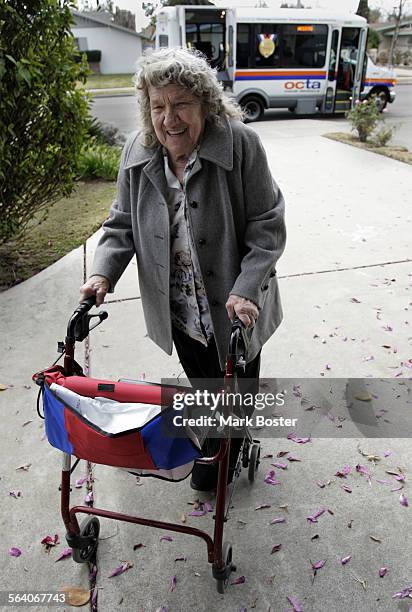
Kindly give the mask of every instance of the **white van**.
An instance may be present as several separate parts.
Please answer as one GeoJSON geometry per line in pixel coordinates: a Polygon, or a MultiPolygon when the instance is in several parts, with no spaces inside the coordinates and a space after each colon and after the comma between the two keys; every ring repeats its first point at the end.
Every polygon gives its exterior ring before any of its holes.
{"type": "Polygon", "coordinates": [[[365,18],[350,14],[338,14],[316,9],[219,8],[212,6],[186,6],[164,7],[157,12],[156,48],[180,46],[199,49],[208,59],[226,89],[230,90],[244,109],[250,121],[258,120],[267,108],[287,108],[296,114],[311,114],[319,112],[324,114],[345,113],[358,99],[377,94],[377,103],[382,108],[395,99],[394,88],[396,81],[392,72],[375,66],[366,54],[366,47],[368,27],[365,18]]]}

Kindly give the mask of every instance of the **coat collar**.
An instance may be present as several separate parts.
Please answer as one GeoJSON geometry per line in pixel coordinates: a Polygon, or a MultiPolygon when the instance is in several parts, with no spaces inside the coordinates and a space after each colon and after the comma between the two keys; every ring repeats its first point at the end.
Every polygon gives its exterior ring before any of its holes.
{"type": "MultiPolygon", "coordinates": [[[[220,118],[218,124],[213,124],[206,122],[204,134],[200,146],[198,156],[202,158],[218,165],[227,170],[233,170],[233,137],[231,125],[227,118],[220,118]]],[[[162,167],[162,147],[150,148],[141,145],[138,138],[138,134],[136,134],[129,150],[125,163],[124,168],[128,169],[132,167],[148,163],[144,170],[147,175],[158,174],[162,167]]]]}

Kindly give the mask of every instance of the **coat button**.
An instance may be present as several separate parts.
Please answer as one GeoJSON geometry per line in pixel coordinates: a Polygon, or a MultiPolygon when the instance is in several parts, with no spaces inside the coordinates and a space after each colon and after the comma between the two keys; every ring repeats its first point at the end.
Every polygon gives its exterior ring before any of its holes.
{"type": "Polygon", "coordinates": [[[196,208],[198,207],[198,203],[196,201],[192,201],[191,200],[190,205],[192,208],[196,208]]]}
{"type": "Polygon", "coordinates": [[[198,244],[201,246],[204,246],[206,244],[206,240],[203,238],[202,238],[198,240],[198,244]]]}
{"type": "Polygon", "coordinates": [[[267,283],[266,285],[262,286],[262,291],[264,291],[268,290],[269,286],[267,283]]]}
{"type": "Polygon", "coordinates": [[[270,274],[270,278],[272,278],[276,276],[276,271],[272,271],[270,274]]]}
{"type": "Polygon", "coordinates": [[[207,278],[208,277],[214,276],[213,275],[213,271],[211,270],[207,270],[205,274],[207,278]]]}

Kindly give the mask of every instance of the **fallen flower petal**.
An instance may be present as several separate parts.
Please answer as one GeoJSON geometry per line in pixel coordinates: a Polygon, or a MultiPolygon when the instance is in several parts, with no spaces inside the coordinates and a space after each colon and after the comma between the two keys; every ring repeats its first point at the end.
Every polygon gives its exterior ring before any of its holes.
{"type": "Polygon", "coordinates": [[[289,434],[288,433],[287,439],[294,441],[296,443],[300,444],[304,444],[312,441],[310,437],[299,437],[293,432],[289,434]]]}
{"type": "Polygon", "coordinates": [[[271,464],[272,466],[280,469],[285,470],[288,468],[287,464],[277,462],[279,463],[275,463],[271,464]]]}
{"type": "Polygon", "coordinates": [[[206,515],[206,510],[195,510],[190,513],[189,512],[189,516],[193,516],[198,517],[206,515]]]}
{"type": "Polygon", "coordinates": [[[287,599],[292,606],[293,608],[293,612],[303,612],[303,607],[301,603],[297,600],[297,598],[291,596],[287,596],[287,599]]]}
{"type": "Polygon", "coordinates": [[[351,473],[352,469],[349,465],[345,465],[341,470],[338,470],[335,474],[335,476],[342,478],[346,478],[349,473],[351,473]]]}
{"type": "Polygon", "coordinates": [[[405,507],[408,507],[409,505],[409,503],[407,498],[402,492],[399,499],[401,505],[405,507]]]}
{"type": "Polygon", "coordinates": [[[174,575],[171,579],[170,584],[169,591],[172,592],[175,590],[177,582],[177,577],[175,576],[174,575]]]}
{"type": "Polygon", "coordinates": [[[56,560],[56,562],[69,557],[72,555],[72,549],[70,548],[65,548],[60,555],[56,560]]]}
{"type": "Polygon", "coordinates": [[[92,606],[96,606],[97,602],[98,594],[98,589],[96,586],[93,590],[93,592],[91,598],[91,602],[92,606]]]}
{"type": "Polygon", "coordinates": [[[286,522],[286,518],[282,517],[277,517],[273,519],[272,519],[269,524],[277,524],[284,523],[286,522]]]}
{"type": "Polygon", "coordinates": [[[393,453],[393,451],[392,451],[389,449],[384,452],[384,457],[388,457],[392,455],[393,453]]]}
{"type": "Polygon", "coordinates": [[[91,491],[85,496],[84,501],[86,504],[91,503],[95,500],[94,499],[93,491],[91,491]]]}
{"type": "Polygon", "coordinates": [[[204,508],[206,511],[207,512],[211,512],[213,511],[213,507],[210,503],[206,501],[205,503],[204,501],[204,508]]]}
{"type": "Polygon", "coordinates": [[[410,596],[412,593],[412,586],[408,587],[407,587],[401,591],[393,595],[392,598],[397,598],[402,599],[410,597],[410,596]]]}
{"type": "Polygon", "coordinates": [[[384,567],[383,567],[379,569],[379,575],[381,578],[385,576],[388,571],[388,568],[384,567]]]}
{"type": "Polygon", "coordinates": [[[277,544],[273,546],[271,550],[271,554],[272,554],[279,551],[281,549],[282,545],[283,544],[277,544]]]}
{"type": "Polygon", "coordinates": [[[123,573],[132,568],[134,564],[132,562],[128,561],[123,563],[119,566],[108,576],[109,578],[114,577],[123,573]]]}
{"type": "Polygon", "coordinates": [[[346,485],[341,485],[341,488],[348,493],[352,493],[352,488],[346,485]]]}
{"type": "Polygon", "coordinates": [[[258,510],[270,508],[272,506],[269,504],[262,504],[258,506],[253,510],[257,511],[258,510]]]}
{"type": "Polygon", "coordinates": [[[9,495],[16,499],[22,496],[22,492],[19,490],[11,490],[10,492],[9,490],[9,495]]]}
{"type": "Polygon", "coordinates": [[[89,575],[89,580],[90,582],[94,582],[96,578],[98,571],[98,569],[96,565],[94,565],[92,570],[90,574],[89,575]]]}
{"type": "Polygon", "coordinates": [[[325,565],[326,561],[327,560],[321,560],[315,563],[313,563],[311,562],[313,571],[314,570],[318,570],[322,568],[325,565]]]}
{"type": "Polygon", "coordinates": [[[263,456],[262,459],[264,459],[273,458],[273,454],[267,454],[263,456]]]}
{"type": "Polygon", "coordinates": [[[12,547],[8,550],[8,554],[13,557],[19,557],[22,553],[22,552],[19,548],[15,547],[12,547]]]}
{"type": "Polygon", "coordinates": [[[289,451],[279,451],[277,454],[277,458],[281,458],[284,457],[289,454],[289,451]]]}
{"type": "Polygon", "coordinates": [[[41,544],[45,546],[45,552],[50,553],[51,548],[57,545],[59,542],[58,534],[55,534],[53,537],[49,535],[45,537],[41,540],[41,544]]]}
{"type": "Polygon", "coordinates": [[[272,470],[265,476],[264,481],[266,484],[275,485],[281,484],[280,483],[280,481],[276,480],[275,476],[275,472],[276,471],[272,470]]]}
{"type": "Polygon", "coordinates": [[[16,468],[16,472],[18,470],[28,471],[31,466],[31,463],[25,463],[27,464],[23,464],[16,468]]]}
{"type": "Polygon", "coordinates": [[[362,464],[357,464],[355,470],[356,468],[356,472],[357,472],[364,475],[370,476],[370,472],[369,471],[366,467],[361,465],[362,464]]]}
{"type": "Polygon", "coordinates": [[[286,457],[288,461],[293,462],[301,462],[301,459],[298,458],[292,455],[288,455],[290,456],[286,457]]]}
{"type": "Polygon", "coordinates": [[[165,541],[173,541],[173,537],[166,535],[160,537],[160,541],[164,540],[165,541]]]}
{"type": "Polygon", "coordinates": [[[234,580],[229,584],[233,585],[237,585],[245,583],[246,579],[244,575],[241,576],[234,580]]]}
{"type": "Polygon", "coordinates": [[[347,555],[349,556],[346,556],[342,558],[341,559],[341,564],[344,565],[345,565],[351,560],[352,556],[351,555],[347,555]]]}
{"type": "Polygon", "coordinates": [[[319,522],[317,520],[320,516],[326,512],[326,510],[327,509],[323,508],[319,510],[319,511],[312,515],[308,517],[306,517],[308,522],[313,523],[319,522]]]}
{"type": "Polygon", "coordinates": [[[75,481],[75,488],[81,488],[84,483],[86,482],[88,477],[87,476],[83,476],[75,481]]]}

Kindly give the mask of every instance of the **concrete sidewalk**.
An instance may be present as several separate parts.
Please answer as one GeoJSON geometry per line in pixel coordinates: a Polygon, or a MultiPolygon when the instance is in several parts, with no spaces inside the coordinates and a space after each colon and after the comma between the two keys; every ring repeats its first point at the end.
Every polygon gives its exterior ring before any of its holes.
{"type": "MultiPolygon", "coordinates": [[[[225,596],[218,595],[207,561],[205,544],[192,538],[172,533],[173,541],[161,541],[157,530],[102,520],[97,563],[98,610],[154,612],[164,606],[169,612],[254,610],[260,612],[292,610],[287,597],[297,597],[306,612],[407,611],[412,600],[394,600],[391,596],[412,584],[410,507],[401,506],[393,477],[385,473],[399,467],[406,473],[405,495],[411,498],[409,480],[412,468],[410,439],[361,439],[361,434],[350,437],[345,421],[337,431],[338,408],[333,405],[329,433],[302,446],[284,438],[262,440],[262,453],[275,456],[263,460],[257,480],[251,487],[242,472],[224,538],[234,543],[235,578],[245,575],[246,583],[230,586],[225,596]],[[118,577],[107,577],[123,561],[133,561],[134,567],[118,577]],[[264,475],[273,468],[281,484],[274,487],[264,483],[264,475]],[[302,460],[297,463],[276,459],[278,451],[289,451],[302,460]],[[372,476],[371,484],[354,469],[358,463],[368,466],[372,476]],[[323,507],[331,509],[312,524],[305,519],[323,507]],[[353,469],[346,480],[334,476],[346,463],[353,469]],[[326,559],[313,582],[311,564],[326,559]],[[358,448],[380,458],[374,464],[358,453],[358,448]],[[286,524],[269,525],[271,518],[285,516],[286,524]],[[285,461],[287,470],[271,467],[271,461],[285,461]],[[390,569],[384,578],[378,577],[381,566],[390,569]],[[280,551],[271,555],[272,545],[283,544],[280,551]],[[177,576],[176,588],[170,592],[170,579],[177,576]],[[340,558],[350,555],[351,561],[342,567],[340,558]],[[259,504],[270,504],[271,508],[255,511],[259,504]],[[134,551],[132,547],[140,542],[146,546],[134,551]],[[332,482],[321,489],[316,482],[332,482]],[[351,495],[340,485],[350,485],[351,495]],[[391,487],[378,482],[390,479],[391,487]],[[187,561],[174,561],[183,555],[187,561]]],[[[281,389],[289,378],[401,377],[396,383],[403,393],[412,354],[411,314],[411,215],[407,206],[412,186],[411,168],[401,163],[322,138],[323,133],[337,130],[333,120],[294,120],[253,125],[263,140],[274,176],[283,190],[287,204],[288,246],[277,268],[285,314],[282,326],[264,349],[262,377],[276,377],[281,389]]],[[[64,529],[59,513],[60,454],[48,445],[35,410],[36,389],[30,374],[51,364],[55,357],[55,342],[64,338],[66,323],[76,303],[80,283],[90,264],[97,238],[88,240],[85,251],[78,249],[32,279],[0,295],[2,340],[1,382],[9,387],[0,393],[4,432],[1,469],[3,550],[1,558],[1,590],[58,589],[67,584],[88,587],[89,569],[67,560],[55,561],[65,546],[64,529]],[[58,533],[61,543],[47,554],[39,542],[45,535],[58,533]],[[13,559],[6,552],[12,545],[21,548],[22,556],[13,559]],[[13,490],[22,491],[17,499],[8,494],[13,490]],[[30,462],[28,471],[15,469],[30,462]]],[[[106,307],[111,317],[90,336],[91,375],[115,380],[120,377],[158,381],[181,373],[177,358],[164,355],[146,336],[135,266],[132,262],[106,307]]],[[[187,480],[175,485],[151,479],[140,480],[114,469],[98,465],[93,467],[94,506],[179,522],[184,513],[188,524],[212,531],[212,516],[189,517],[193,495],[187,480]]],[[[81,503],[86,493],[84,488],[73,490],[72,502],[81,503]]],[[[87,472],[85,464],[76,470],[76,479],[87,472]]],[[[77,357],[82,362],[85,348],[78,346],[77,357]]]]}

